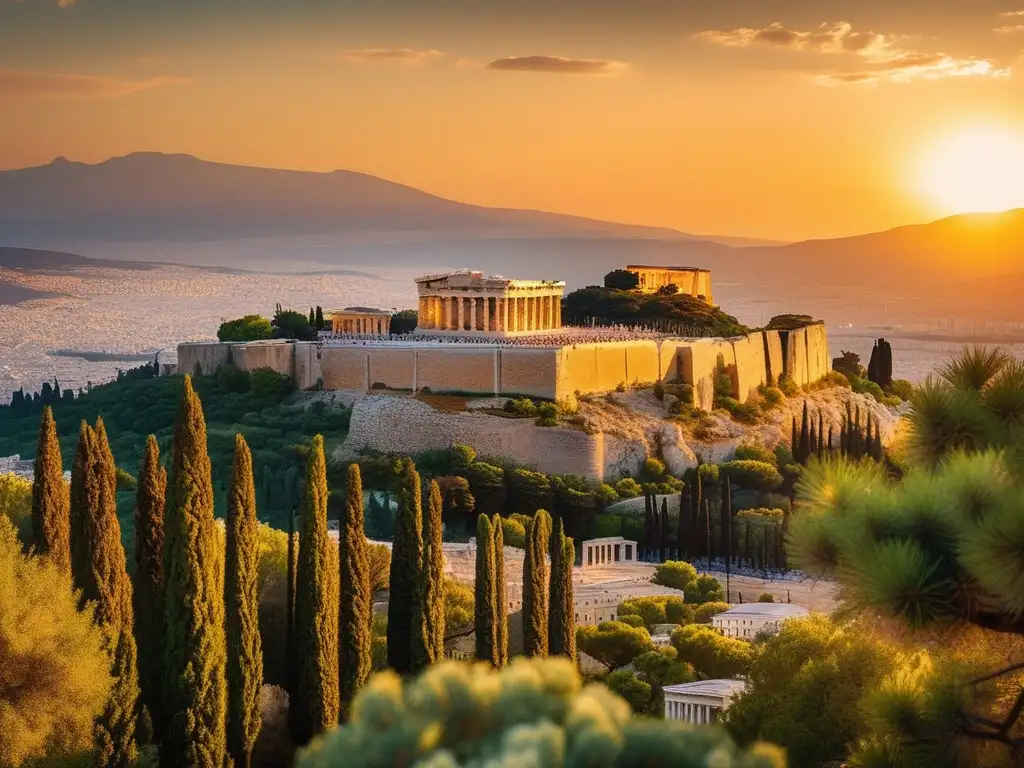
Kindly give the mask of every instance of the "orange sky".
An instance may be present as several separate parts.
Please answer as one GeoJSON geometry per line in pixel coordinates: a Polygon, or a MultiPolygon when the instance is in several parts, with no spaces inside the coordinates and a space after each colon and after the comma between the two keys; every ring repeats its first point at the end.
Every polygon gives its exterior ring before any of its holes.
{"type": "Polygon", "coordinates": [[[492,0],[355,2],[351,0],[265,0],[222,0],[214,10],[198,0],[82,0],[61,8],[56,0],[0,0],[0,169],[42,164],[59,155],[90,162],[138,150],[182,152],[224,162],[315,170],[345,168],[375,174],[451,198],[488,205],[534,208],[710,234],[790,239],[841,236],[931,219],[952,213],[917,191],[917,158],[949,133],[974,124],[1024,127],[1024,12],[995,0],[863,0],[737,0],[720,10],[715,2],[578,0],[503,2],[492,0]]]}

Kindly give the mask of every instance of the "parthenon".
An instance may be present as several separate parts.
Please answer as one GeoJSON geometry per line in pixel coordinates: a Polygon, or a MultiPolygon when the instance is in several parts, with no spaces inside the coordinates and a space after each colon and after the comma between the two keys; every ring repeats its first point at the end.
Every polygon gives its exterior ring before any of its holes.
{"type": "Polygon", "coordinates": [[[387,336],[390,332],[390,325],[391,313],[383,310],[366,307],[349,307],[342,310],[334,310],[329,313],[333,334],[351,334],[375,336],[387,336]]]}
{"type": "Polygon", "coordinates": [[[463,270],[420,277],[415,279],[419,296],[419,314],[417,333],[500,336],[541,333],[561,328],[561,303],[566,283],[559,281],[514,280],[498,276],[485,277],[482,272],[463,270]]]}

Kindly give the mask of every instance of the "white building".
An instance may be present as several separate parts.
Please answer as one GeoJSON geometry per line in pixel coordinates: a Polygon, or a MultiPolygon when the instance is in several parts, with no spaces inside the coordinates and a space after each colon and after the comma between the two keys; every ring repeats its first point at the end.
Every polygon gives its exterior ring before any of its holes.
{"type": "Polygon", "coordinates": [[[581,550],[581,566],[585,568],[596,566],[625,563],[630,564],[638,563],[637,555],[638,553],[637,542],[625,540],[622,536],[587,540],[582,543],[581,550]]]}
{"type": "Polygon", "coordinates": [[[664,687],[665,709],[665,719],[681,721],[697,725],[714,723],[718,721],[720,713],[727,709],[734,698],[745,690],[746,681],[727,679],[701,681],[664,687]]]}
{"type": "Polygon", "coordinates": [[[721,631],[725,636],[751,641],[763,630],[771,632],[777,631],[783,622],[792,618],[807,616],[810,612],[804,607],[787,603],[754,603],[737,604],[727,611],[712,617],[712,626],[721,631]]]}

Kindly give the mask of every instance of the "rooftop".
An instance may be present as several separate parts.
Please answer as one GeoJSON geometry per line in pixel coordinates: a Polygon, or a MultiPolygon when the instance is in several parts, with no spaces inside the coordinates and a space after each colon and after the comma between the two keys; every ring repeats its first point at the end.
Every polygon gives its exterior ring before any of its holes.
{"type": "Polygon", "coordinates": [[[354,306],[340,309],[329,310],[327,314],[331,316],[344,314],[348,313],[364,315],[373,315],[392,316],[392,311],[369,307],[354,306]]]}
{"type": "Polygon", "coordinates": [[[808,615],[810,610],[802,606],[788,603],[760,603],[756,602],[737,605],[715,617],[716,618],[763,618],[774,619],[800,617],[808,615]]]}
{"type": "Polygon", "coordinates": [[[706,680],[688,683],[664,686],[663,691],[669,693],[691,695],[702,695],[726,698],[731,698],[743,692],[746,688],[746,682],[742,680],[728,679],[716,679],[714,680],[706,680]]]}

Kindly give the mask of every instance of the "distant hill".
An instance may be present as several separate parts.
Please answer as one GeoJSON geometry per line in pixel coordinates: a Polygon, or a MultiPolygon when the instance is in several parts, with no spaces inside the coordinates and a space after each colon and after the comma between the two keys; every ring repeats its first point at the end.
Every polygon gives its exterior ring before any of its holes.
{"type": "Polygon", "coordinates": [[[156,268],[155,264],[117,260],[91,258],[68,252],[37,249],[0,246],[0,268],[29,272],[62,273],[86,267],[102,267],[135,270],[148,270],[156,268]]]}
{"type": "Polygon", "coordinates": [[[443,239],[574,237],[617,237],[674,240],[697,240],[694,236],[669,229],[628,225],[537,211],[485,207],[448,200],[410,187],[365,174],[342,170],[323,173],[249,167],[207,162],[188,155],[137,153],[91,165],[60,158],[45,166],[0,172],[0,234],[6,242],[24,242],[33,238],[111,241],[194,241],[332,234],[335,242],[416,241],[443,239]]]}

